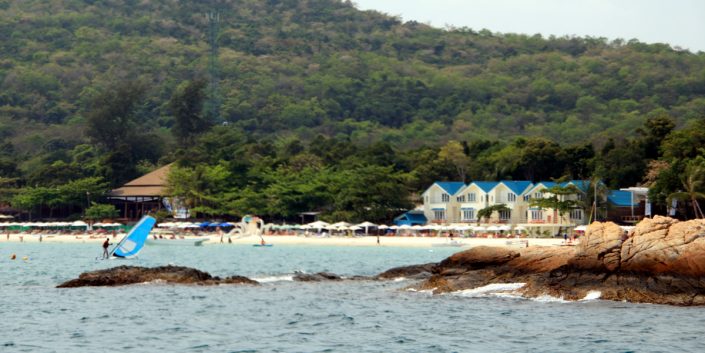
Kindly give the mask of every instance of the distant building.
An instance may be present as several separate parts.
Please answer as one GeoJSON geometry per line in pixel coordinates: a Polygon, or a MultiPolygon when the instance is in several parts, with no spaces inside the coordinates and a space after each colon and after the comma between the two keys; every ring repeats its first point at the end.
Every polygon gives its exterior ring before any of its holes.
{"type": "Polygon", "coordinates": [[[609,204],[607,210],[607,220],[622,224],[633,224],[637,223],[647,215],[647,211],[648,195],[648,188],[633,187],[617,190],[610,190],[607,199],[609,204]]]}
{"type": "Polygon", "coordinates": [[[172,165],[169,164],[131,181],[119,188],[113,190],[108,193],[108,199],[119,209],[121,220],[128,221],[138,219],[144,215],[164,208],[171,207],[169,203],[164,201],[165,197],[168,200],[166,193],[167,177],[170,171],[172,165]]]}
{"type": "Polygon", "coordinates": [[[425,225],[428,221],[423,211],[419,210],[413,210],[405,213],[399,216],[394,219],[394,224],[398,226],[405,225],[413,226],[416,225],[425,225]]]}
{"type": "Polygon", "coordinates": [[[423,213],[429,222],[436,223],[456,222],[456,215],[459,207],[455,201],[455,195],[466,185],[462,182],[435,182],[422,194],[423,206],[423,213]]]}

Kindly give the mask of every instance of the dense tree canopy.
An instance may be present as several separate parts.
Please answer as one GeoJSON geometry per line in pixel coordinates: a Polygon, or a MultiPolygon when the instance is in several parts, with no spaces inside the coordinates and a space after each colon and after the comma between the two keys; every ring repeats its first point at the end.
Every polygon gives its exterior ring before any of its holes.
{"type": "Polygon", "coordinates": [[[691,53],[664,45],[598,38],[528,36],[462,28],[440,29],[374,12],[357,10],[351,2],[335,0],[242,0],[180,1],[0,0],[0,188],[0,202],[11,202],[21,209],[39,211],[42,198],[31,193],[96,176],[113,187],[165,163],[178,161],[188,189],[180,190],[204,215],[250,212],[289,219],[302,210],[320,209],[332,217],[383,218],[415,201],[408,193],[417,193],[436,180],[590,178],[597,175],[610,187],[632,186],[646,181],[653,186],[652,199],[663,208],[670,193],[683,192],[681,178],[688,161],[702,155],[705,144],[705,53],[691,53]],[[208,22],[202,14],[212,11],[220,13],[217,70],[209,70],[208,22]],[[202,109],[210,100],[205,84],[210,71],[217,71],[219,109],[221,121],[209,121],[202,109]]]}

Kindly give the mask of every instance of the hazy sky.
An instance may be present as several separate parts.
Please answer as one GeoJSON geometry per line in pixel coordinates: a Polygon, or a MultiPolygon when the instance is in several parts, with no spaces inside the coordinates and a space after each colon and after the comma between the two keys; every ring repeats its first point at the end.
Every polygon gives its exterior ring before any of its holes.
{"type": "Polygon", "coordinates": [[[705,51],[705,0],[352,0],[361,9],[371,9],[401,17],[405,21],[413,20],[425,23],[429,22],[436,27],[451,25],[458,27],[466,26],[475,30],[486,28],[493,32],[556,35],[571,35],[630,39],[634,38],[647,43],[665,43],[694,51],[705,51]]]}

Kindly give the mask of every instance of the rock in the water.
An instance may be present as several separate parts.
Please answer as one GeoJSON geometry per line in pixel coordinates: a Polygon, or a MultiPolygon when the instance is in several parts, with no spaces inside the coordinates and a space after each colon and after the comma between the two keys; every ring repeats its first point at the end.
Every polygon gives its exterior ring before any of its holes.
{"type": "Polygon", "coordinates": [[[178,266],[164,266],[152,268],[139,267],[135,266],[119,266],[119,267],[83,273],[76,279],[70,280],[57,286],[57,288],[68,288],[88,286],[116,286],[150,282],[162,282],[176,284],[186,284],[211,285],[224,283],[231,284],[259,284],[257,282],[245,277],[231,277],[223,280],[218,277],[214,277],[207,273],[196,269],[178,266]]]}
{"type": "Polygon", "coordinates": [[[335,274],[326,272],[318,272],[320,273],[310,274],[299,273],[293,276],[293,281],[308,282],[332,281],[341,281],[342,279],[341,277],[335,274]]]}
{"type": "Polygon", "coordinates": [[[527,283],[519,292],[528,297],[549,295],[570,300],[579,300],[591,292],[600,292],[602,299],[637,302],[679,305],[705,305],[705,220],[694,220],[682,222],[666,217],[657,216],[652,219],[644,219],[629,235],[614,223],[593,223],[588,228],[578,247],[528,248],[517,251],[497,248],[478,247],[454,255],[437,264],[432,277],[417,285],[417,289],[431,289],[438,293],[468,289],[495,283],[527,283]]]}

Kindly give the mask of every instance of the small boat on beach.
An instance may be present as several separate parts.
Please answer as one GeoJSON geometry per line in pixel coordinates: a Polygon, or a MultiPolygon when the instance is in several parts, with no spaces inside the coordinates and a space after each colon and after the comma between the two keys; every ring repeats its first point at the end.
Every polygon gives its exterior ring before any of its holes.
{"type": "Polygon", "coordinates": [[[442,243],[435,243],[431,245],[434,247],[461,247],[467,245],[457,240],[449,240],[449,241],[442,243]]]}
{"type": "Polygon", "coordinates": [[[163,246],[202,246],[205,242],[209,240],[206,236],[202,238],[175,238],[177,239],[157,238],[158,239],[151,238],[146,240],[146,244],[150,245],[163,246]]]}

